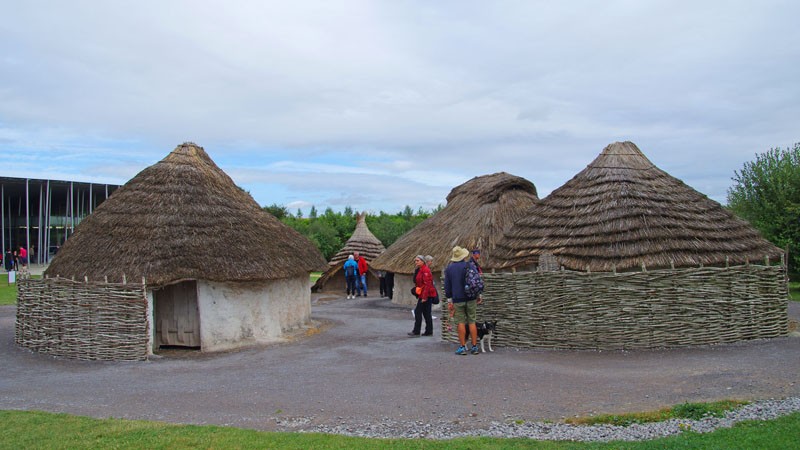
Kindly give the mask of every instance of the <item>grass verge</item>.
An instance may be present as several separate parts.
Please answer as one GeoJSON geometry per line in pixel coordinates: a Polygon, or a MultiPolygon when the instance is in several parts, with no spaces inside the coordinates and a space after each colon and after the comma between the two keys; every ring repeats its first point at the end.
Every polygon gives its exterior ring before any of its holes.
{"type": "MultiPolygon", "coordinates": [[[[16,304],[17,294],[17,284],[8,284],[7,274],[4,273],[2,277],[0,277],[0,306],[5,305],[12,305],[16,304]]],[[[32,275],[32,278],[41,278],[41,275],[32,275]]]]}
{"type": "Polygon", "coordinates": [[[796,282],[789,282],[789,287],[790,299],[794,301],[800,301],[800,281],[796,282]]]}
{"type": "Polygon", "coordinates": [[[565,421],[572,424],[583,425],[608,424],[622,426],[627,426],[636,423],[658,422],[676,418],[683,419],[699,420],[705,417],[722,417],[728,411],[745,405],[749,402],[734,400],[726,400],[712,403],[683,403],[673,407],[655,411],[637,413],[610,415],[602,415],[578,418],[570,418],[565,421]]]}
{"type": "Polygon", "coordinates": [[[463,438],[439,441],[420,439],[372,439],[308,433],[263,432],[216,426],[173,425],[156,422],[132,421],[117,419],[95,419],[77,416],[31,411],[0,411],[0,448],[39,448],[124,449],[157,448],[184,449],[206,448],[225,449],[229,448],[334,449],[352,448],[357,449],[478,449],[483,448],[536,449],[679,449],[734,448],[782,449],[794,447],[800,434],[800,412],[769,421],[742,422],[729,429],[721,429],[711,433],[699,434],[689,431],[676,436],[649,441],[635,442],[583,443],[542,441],[514,438],[463,438]]]}

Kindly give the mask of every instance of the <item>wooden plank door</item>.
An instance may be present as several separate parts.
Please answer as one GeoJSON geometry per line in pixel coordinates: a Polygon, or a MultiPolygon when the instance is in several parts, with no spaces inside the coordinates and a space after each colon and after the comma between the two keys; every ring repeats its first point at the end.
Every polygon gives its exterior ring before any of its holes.
{"type": "Polygon", "coordinates": [[[169,346],[200,347],[200,324],[197,297],[197,287],[195,281],[187,281],[167,286],[154,292],[155,309],[156,339],[158,346],[169,346]]]}

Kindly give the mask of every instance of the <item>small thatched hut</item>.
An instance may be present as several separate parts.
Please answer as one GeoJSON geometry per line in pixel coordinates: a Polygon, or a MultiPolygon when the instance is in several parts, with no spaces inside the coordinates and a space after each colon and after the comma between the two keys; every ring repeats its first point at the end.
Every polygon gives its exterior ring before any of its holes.
{"type": "Polygon", "coordinates": [[[596,272],[647,268],[694,267],[705,265],[743,264],[747,261],[780,260],[782,251],[763,238],[756,229],[714,201],[658,168],[632,142],[617,142],[606,147],[599,156],[582,171],[529,210],[509,229],[496,246],[497,267],[525,268],[540,263],[573,270],[596,272]]]}
{"type": "Polygon", "coordinates": [[[471,249],[477,247],[481,249],[481,264],[484,269],[491,269],[498,263],[494,255],[496,242],[502,235],[504,230],[524,214],[526,210],[539,200],[533,183],[523,178],[502,172],[476,177],[453,189],[447,197],[447,206],[401,237],[373,262],[374,269],[395,272],[394,304],[415,304],[416,300],[409,291],[413,285],[414,257],[419,254],[434,256],[432,271],[436,280],[450,260],[452,248],[457,245],[471,249]]]}
{"type": "Polygon", "coordinates": [[[152,350],[164,346],[182,346],[214,351],[277,340],[288,330],[304,325],[310,318],[310,289],[309,272],[326,268],[324,258],[311,242],[261,209],[258,204],[212,161],[203,148],[190,142],[179,146],[164,159],[142,171],[117,191],[76,228],[75,233],[60,250],[44,274],[49,277],[63,277],[92,282],[144,281],[149,306],[147,318],[152,350]]]}
{"type": "Polygon", "coordinates": [[[371,264],[385,249],[383,243],[372,234],[366,223],[366,213],[358,215],[355,230],[344,246],[331,260],[328,264],[328,268],[312,287],[312,292],[334,292],[342,294],[346,291],[346,282],[343,270],[343,263],[355,252],[359,252],[360,256],[365,258],[370,265],[369,274],[367,278],[367,285],[371,293],[378,292],[379,281],[371,264]]]}
{"type": "MultiPolygon", "coordinates": [[[[484,306],[479,315],[499,321],[497,340],[499,345],[571,349],[632,349],[706,345],[785,335],[788,331],[787,290],[782,251],[761,237],[754,228],[718,204],[653,165],[632,142],[615,143],[607,146],[597,158],[582,171],[529,210],[507,230],[493,254],[498,268],[507,270],[485,275],[484,306]]],[[[454,340],[455,336],[443,329],[444,338],[454,340]]]]}

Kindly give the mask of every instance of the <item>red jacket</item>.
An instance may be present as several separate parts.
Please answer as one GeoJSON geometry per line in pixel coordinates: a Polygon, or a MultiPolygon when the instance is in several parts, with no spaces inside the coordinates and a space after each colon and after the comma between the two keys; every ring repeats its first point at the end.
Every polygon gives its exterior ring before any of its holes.
{"type": "Polygon", "coordinates": [[[430,269],[427,265],[420,266],[415,278],[415,287],[422,288],[418,297],[422,300],[432,299],[438,295],[433,284],[433,278],[430,269]]]}
{"type": "Polygon", "coordinates": [[[358,264],[359,275],[363,275],[367,273],[368,269],[368,264],[365,258],[363,257],[359,257],[358,264]]]}

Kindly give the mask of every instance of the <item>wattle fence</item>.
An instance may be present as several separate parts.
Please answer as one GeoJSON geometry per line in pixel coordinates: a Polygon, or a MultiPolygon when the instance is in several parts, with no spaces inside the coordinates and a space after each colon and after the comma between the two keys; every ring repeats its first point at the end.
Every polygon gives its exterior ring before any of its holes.
{"type": "MultiPolygon", "coordinates": [[[[593,273],[566,271],[499,273],[485,273],[484,303],[478,306],[478,321],[498,320],[493,345],[522,348],[572,349],[585,350],[619,350],[682,347],[728,343],[746,340],[784,336],[788,334],[788,288],[784,266],[749,265],[725,268],[711,267],[612,273],[593,273]]],[[[442,321],[443,339],[457,343],[456,328],[444,308],[442,321]]]]}
{"type": "Polygon", "coordinates": [[[94,283],[78,282],[61,278],[27,279],[18,281],[17,312],[15,331],[15,341],[17,345],[37,352],[55,356],[86,360],[143,360],[147,358],[149,338],[148,317],[148,303],[144,284],[132,283],[94,283]]]}

